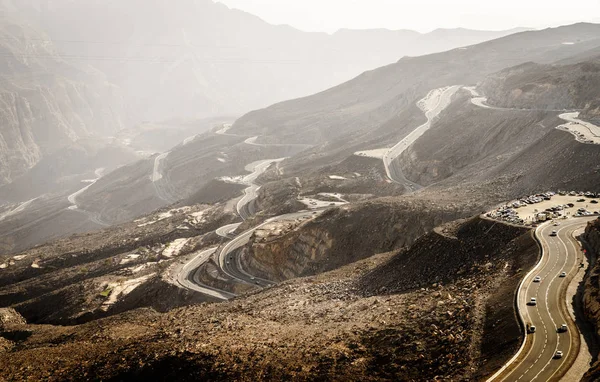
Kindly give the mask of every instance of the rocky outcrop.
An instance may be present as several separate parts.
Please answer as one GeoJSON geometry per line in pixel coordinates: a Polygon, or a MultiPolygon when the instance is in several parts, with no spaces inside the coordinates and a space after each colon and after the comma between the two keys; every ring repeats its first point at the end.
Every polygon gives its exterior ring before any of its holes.
{"type": "Polygon", "coordinates": [[[301,276],[312,275],[332,270],[379,253],[383,253],[410,245],[419,237],[440,224],[475,213],[472,207],[432,202],[407,198],[398,200],[381,199],[328,210],[314,220],[304,224],[294,223],[268,225],[254,234],[249,244],[245,247],[242,258],[246,266],[266,278],[279,281],[301,276]]]}
{"type": "Polygon", "coordinates": [[[593,101],[598,102],[597,89],[600,84],[600,58],[590,59],[584,62],[572,65],[542,65],[531,62],[507,69],[493,75],[488,76],[482,83],[480,88],[487,97],[490,104],[503,107],[531,109],[556,110],[571,109],[584,109],[593,101]]]}
{"type": "Polygon", "coordinates": [[[581,112],[580,117],[581,118],[597,125],[600,126],[600,99],[595,99],[597,100],[592,100],[586,105],[585,109],[581,112]]]}

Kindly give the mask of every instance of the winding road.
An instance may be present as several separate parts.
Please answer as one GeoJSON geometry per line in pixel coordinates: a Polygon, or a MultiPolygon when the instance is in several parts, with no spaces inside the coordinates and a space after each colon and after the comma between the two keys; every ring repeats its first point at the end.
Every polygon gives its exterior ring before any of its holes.
{"type": "Polygon", "coordinates": [[[585,217],[566,220],[561,222],[560,227],[548,223],[541,226],[536,230],[536,236],[542,245],[542,258],[535,268],[524,278],[518,291],[517,306],[523,322],[527,325],[536,327],[535,333],[527,334],[522,347],[512,360],[487,381],[549,381],[558,380],[571,366],[579,351],[580,334],[573,318],[568,312],[567,303],[574,296],[567,296],[567,287],[576,273],[585,271],[579,266],[583,258],[580,245],[573,233],[579,231],[590,221],[598,217],[585,217]],[[563,324],[567,324],[568,330],[559,334],[557,329],[563,324]],[[537,299],[537,305],[528,304],[532,297],[537,299]],[[560,359],[555,356],[558,350],[564,353],[560,359]],[[557,236],[550,236],[552,231],[557,231],[557,236]],[[540,282],[533,281],[536,276],[541,278],[540,282]],[[560,277],[561,272],[565,272],[567,277],[560,277]]]}
{"type": "Polygon", "coordinates": [[[246,168],[247,171],[252,171],[251,173],[243,177],[239,183],[248,186],[243,192],[243,197],[238,202],[236,208],[239,215],[245,221],[255,213],[254,205],[254,201],[257,197],[260,186],[254,183],[258,177],[262,174],[274,163],[279,163],[287,158],[279,158],[277,159],[269,159],[256,162],[249,164],[246,168]]]}
{"type": "Polygon", "coordinates": [[[198,252],[191,261],[184,265],[181,271],[177,275],[177,282],[184,288],[198,292],[210,297],[220,300],[227,300],[236,296],[235,294],[205,285],[200,282],[197,276],[198,267],[207,261],[214,252],[215,254],[216,248],[212,248],[198,252]]]}
{"type": "MultiPolygon", "coordinates": [[[[222,291],[201,283],[196,276],[199,269],[214,254],[216,258],[216,262],[221,270],[235,281],[241,283],[250,284],[261,287],[267,287],[273,285],[272,281],[253,276],[248,273],[243,269],[238,251],[247,243],[254,232],[265,225],[274,221],[313,217],[316,211],[302,211],[294,213],[273,217],[263,223],[236,236],[232,234],[242,223],[235,223],[222,226],[215,231],[218,235],[232,240],[221,248],[202,251],[189,262],[183,266],[177,275],[177,281],[182,287],[202,293],[208,296],[223,300],[235,297],[233,293],[222,291]]],[[[243,192],[242,198],[237,202],[236,209],[242,220],[246,220],[255,213],[254,205],[260,186],[254,183],[258,177],[262,174],[274,163],[279,163],[287,158],[261,160],[248,164],[245,169],[252,172],[242,177],[232,178],[228,181],[249,186],[243,192]]],[[[250,145],[271,146],[271,144],[259,144],[255,143],[257,137],[252,137],[243,142],[250,145]]],[[[232,126],[227,124],[215,134],[228,135],[234,135],[227,132],[232,126]]],[[[298,144],[273,144],[277,146],[307,146],[298,144]]]]}
{"type": "Polygon", "coordinates": [[[82,213],[86,215],[90,221],[100,226],[105,227],[111,225],[101,220],[100,214],[82,209],[78,206],[77,202],[77,198],[98,181],[102,176],[102,174],[104,171],[103,167],[95,170],[95,174],[97,178],[91,181],[88,185],[77,191],[69,195],[66,199],[72,204],[68,208],[69,210],[76,211],[82,213]]]}
{"type": "Polygon", "coordinates": [[[423,187],[406,178],[396,160],[400,155],[430,128],[434,119],[450,104],[452,96],[462,87],[457,85],[432,90],[422,99],[417,104],[420,109],[424,112],[427,119],[425,123],[415,129],[395,145],[383,154],[383,161],[387,177],[391,180],[399,184],[403,185],[411,191],[415,191],[423,187]]]}
{"type": "Polygon", "coordinates": [[[579,111],[570,111],[555,109],[531,109],[509,108],[498,107],[487,104],[487,98],[479,93],[474,86],[464,87],[463,88],[472,94],[471,103],[476,106],[487,109],[496,110],[529,111],[539,110],[540,111],[545,111],[564,112],[558,116],[558,117],[568,123],[557,126],[554,128],[571,133],[579,143],[592,144],[600,144],[600,127],[586,121],[581,120],[578,118],[580,113],[579,111]]]}

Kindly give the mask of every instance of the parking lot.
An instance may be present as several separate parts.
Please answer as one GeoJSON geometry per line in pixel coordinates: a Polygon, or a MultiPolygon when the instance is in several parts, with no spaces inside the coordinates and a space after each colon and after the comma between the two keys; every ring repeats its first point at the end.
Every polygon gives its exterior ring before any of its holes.
{"type": "Polygon", "coordinates": [[[520,225],[530,226],[534,226],[545,221],[554,220],[567,219],[571,217],[596,215],[600,215],[600,194],[588,192],[560,191],[557,193],[553,192],[549,192],[527,196],[510,202],[486,213],[485,216],[492,219],[520,225]]]}

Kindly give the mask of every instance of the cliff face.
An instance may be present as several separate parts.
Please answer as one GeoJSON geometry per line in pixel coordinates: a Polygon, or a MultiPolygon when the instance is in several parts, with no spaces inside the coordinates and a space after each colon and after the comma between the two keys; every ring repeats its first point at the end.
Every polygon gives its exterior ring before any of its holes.
{"type": "Polygon", "coordinates": [[[10,182],[40,161],[43,157],[73,143],[82,138],[98,136],[107,136],[124,127],[121,118],[123,112],[118,91],[95,73],[82,70],[65,62],[59,57],[50,41],[37,31],[30,27],[5,15],[1,18],[2,24],[0,28],[0,54],[4,59],[0,81],[0,185],[10,182]]]}
{"type": "Polygon", "coordinates": [[[319,274],[371,256],[411,245],[415,239],[440,224],[475,213],[477,208],[406,199],[404,200],[380,200],[329,210],[313,221],[303,224],[298,222],[271,224],[256,232],[244,250],[242,258],[245,266],[265,278],[280,281],[300,276],[319,274]]]}

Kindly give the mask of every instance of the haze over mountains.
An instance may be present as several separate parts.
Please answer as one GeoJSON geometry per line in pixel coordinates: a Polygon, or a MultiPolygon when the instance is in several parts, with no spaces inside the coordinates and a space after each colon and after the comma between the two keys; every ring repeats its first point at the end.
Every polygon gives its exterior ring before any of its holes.
{"type": "MultiPolygon", "coordinates": [[[[600,370],[591,350],[587,360],[574,369],[575,378],[562,365],[569,366],[579,353],[587,357],[577,329],[589,317],[599,334],[597,274],[580,272],[588,263],[574,236],[600,214],[600,25],[587,22],[535,31],[498,32],[439,29],[425,35],[408,30],[341,30],[331,35],[274,25],[209,0],[0,0],[0,379],[106,380],[485,380],[502,368],[526,341],[542,349],[539,357],[533,351],[515,368],[580,380],[588,368],[591,382],[600,370]],[[579,296],[566,286],[578,279],[588,283],[586,302],[566,331],[541,330],[546,317],[524,316],[519,302],[539,292],[550,323],[579,296]],[[544,282],[521,288],[540,258],[544,282]],[[594,191],[560,196],[548,190],[594,191]],[[573,214],[563,220],[549,221],[570,207],[573,214]],[[528,367],[528,356],[548,363],[528,367]]],[[[598,248],[597,223],[587,226],[590,244],[598,248]]]]}
{"type": "MultiPolygon", "coordinates": [[[[201,201],[218,201],[211,189],[217,177],[244,173],[245,164],[261,159],[288,157],[304,151],[289,161],[288,172],[317,171],[325,166],[335,166],[356,151],[374,148],[389,147],[400,140],[423,117],[414,104],[434,88],[458,84],[469,85],[485,80],[484,85],[495,77],[485,77],[506,68],[532,61],[549,64],[580,57],[589,59],[600,45],[600,26],[592,24],[577,24],[572,26],[520,33],[472,46],[458,48],[445,52],[411,58],[405,57],[397,62],[365,73],[352,80],[311,96],[276,104],[267,108],[251,112],[238,119],[227,134],[204,133],[173,149],[170,153],[141,161],[107,174],[78,196],[82,209],[96,213],[106,224],[122,222],[178,200],[198,194],[201,201]]],[[[47,227],[56,227],[41,219],[43,228],[35,232],[41,236],[32,243],[61,233],[47,227]]],[[[63,210],[56,218],[73,222],[87,219],[85,215],[63,210]]],[[[27,195],[24,186],[17,182],[5,189],[5,195],[27,195]]],[[[58,195],[43,205],[63,209],[67,199],[58,195]]],[[[573,104],[557,98],[552,107],[570,108],[573,104]]],[[[31,217],[22,217],[26,221],[39,219],[39,214],[30,209],[31,217]]],[[[575,81],[586,81],[579,75],[572,75],[575,81]]],[[[400,190],[387,190],[392,194],[404,192],[400,190]]],[[[411,172],[405,165],[410,161],[404,161],[404,170],[411,172]]],[[[446,169],[439,174],[448,174],[446,169]]],[[[496,76],[506,76],[500,72],[496,76]]]]}
{"type": "Polygon", "coordinates": [[[418,55],[470,44],[505,35],[515,31],[489,32],[460,29],[440,30],[425,34],[409,31],[369,30],[341,30],[334,34],[300,32],[290,27],[269,25],[256,17],[209,1],[183,1],[174,6],[168,1],[130,1],[124,2],[47,0],[5,1],[1,4],[3,11],[3,49],[8,59],[3,85],[5,123],[0,134],[3,149],[0,153],[0,186],[7,185],[0,193],[0,201],[23,202],[44,194],[75,190],[80,180],[95,178],[94,171],[103,167],[104,173],[157,151],[165,151],[190,136],[243,113],[275,102],[310,94],[345,81],[365,70],[393,62],[405,55],[418,55]],[[27,104],[19,105],[26,98],[27,104]]]}

